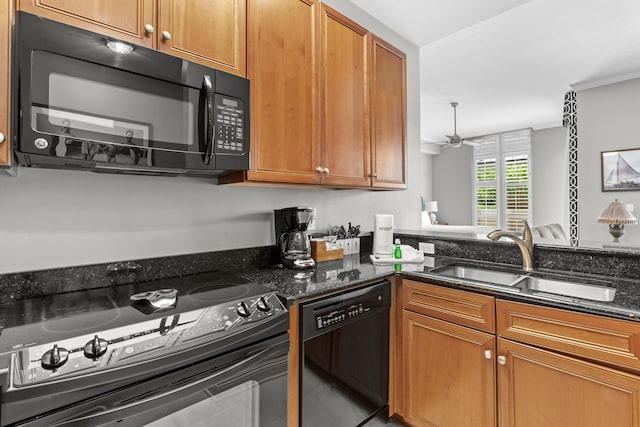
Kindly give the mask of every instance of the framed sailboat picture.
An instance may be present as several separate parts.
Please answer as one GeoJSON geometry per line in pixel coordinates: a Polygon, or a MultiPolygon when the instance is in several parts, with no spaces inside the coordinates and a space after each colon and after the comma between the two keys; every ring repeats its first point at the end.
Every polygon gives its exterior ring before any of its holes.
{"type": "Polygon", "coordinates": [[[640,191],[640,148],[635,149],[628,149],[622,150],[601,152],[601,169],[602,191],[640,191]]]}

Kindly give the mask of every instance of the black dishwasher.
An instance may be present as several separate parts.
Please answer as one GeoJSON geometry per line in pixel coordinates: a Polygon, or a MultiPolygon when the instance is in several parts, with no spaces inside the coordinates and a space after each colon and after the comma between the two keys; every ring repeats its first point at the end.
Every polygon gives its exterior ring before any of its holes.
{"type": "Polygon", "coordinates": [[[388,419],[389,312],[391,283],[387,280],[301,305],[300,392],[300,425],[305,427],[336,426],[344,427],[365,425],[376,420],[384,422],[388,419]]]}

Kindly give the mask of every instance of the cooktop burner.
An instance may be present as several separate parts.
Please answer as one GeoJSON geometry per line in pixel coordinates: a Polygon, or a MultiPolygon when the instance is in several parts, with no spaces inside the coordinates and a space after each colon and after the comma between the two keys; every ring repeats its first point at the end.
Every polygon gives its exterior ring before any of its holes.
{"type": "Polygon", "coordinates": [[[77,375],[78,371],[101,370],[150,357],[170,353],[172,348],[183,348],[193,342],[199,345],[239,333],[250,327],[254,328],[276,316],[286,315],[286,309],[274,292],[265,287],[222,272],[212,272],[197,275],[55,295],[16,302],[7,308],[3,316],[7,321],[0,335],[0,354],[13,352],[15,383],[19,387],[70,375],[77,375]]]}

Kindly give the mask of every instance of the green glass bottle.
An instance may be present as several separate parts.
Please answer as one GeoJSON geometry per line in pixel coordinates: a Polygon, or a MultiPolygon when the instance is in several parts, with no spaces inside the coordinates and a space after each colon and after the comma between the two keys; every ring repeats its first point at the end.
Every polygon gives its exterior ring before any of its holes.
{"type": "MultiPolygon", "coordinates": [[[[402,257],[402,251],[400,245],[401,244],[399,239],[395,239],[395,243],[394,256],[395,259],[401,259],[402,257]]],[[[402,269],[402,264],[394,264],[394,271],[401,271],[402,269]]]]}

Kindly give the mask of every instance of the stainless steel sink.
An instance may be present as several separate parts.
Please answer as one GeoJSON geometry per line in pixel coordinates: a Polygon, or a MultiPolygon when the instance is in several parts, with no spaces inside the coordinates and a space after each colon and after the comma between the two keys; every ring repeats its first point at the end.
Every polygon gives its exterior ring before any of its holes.
{"type": "Polygon", "coordinates": [[[550,294],[584,299],[596,301],[607,302],[613,301],[617,289],[609,282],[603,282],[599,284],[590,284],[548,279],[536,277],[527,276],[517,283],[517,287],[526,290],[530,291],[535,294],[550,294]]]}
{"type": "Polygon", "coordinates": [[[522,279],[522,275],[501,271],[492,270],[476,267],[452,264],[453,265],[447,265],[433,269],[431,272],[440,275],[474,282],[483,284],[507,286],[512,286],[522,279]]]}

